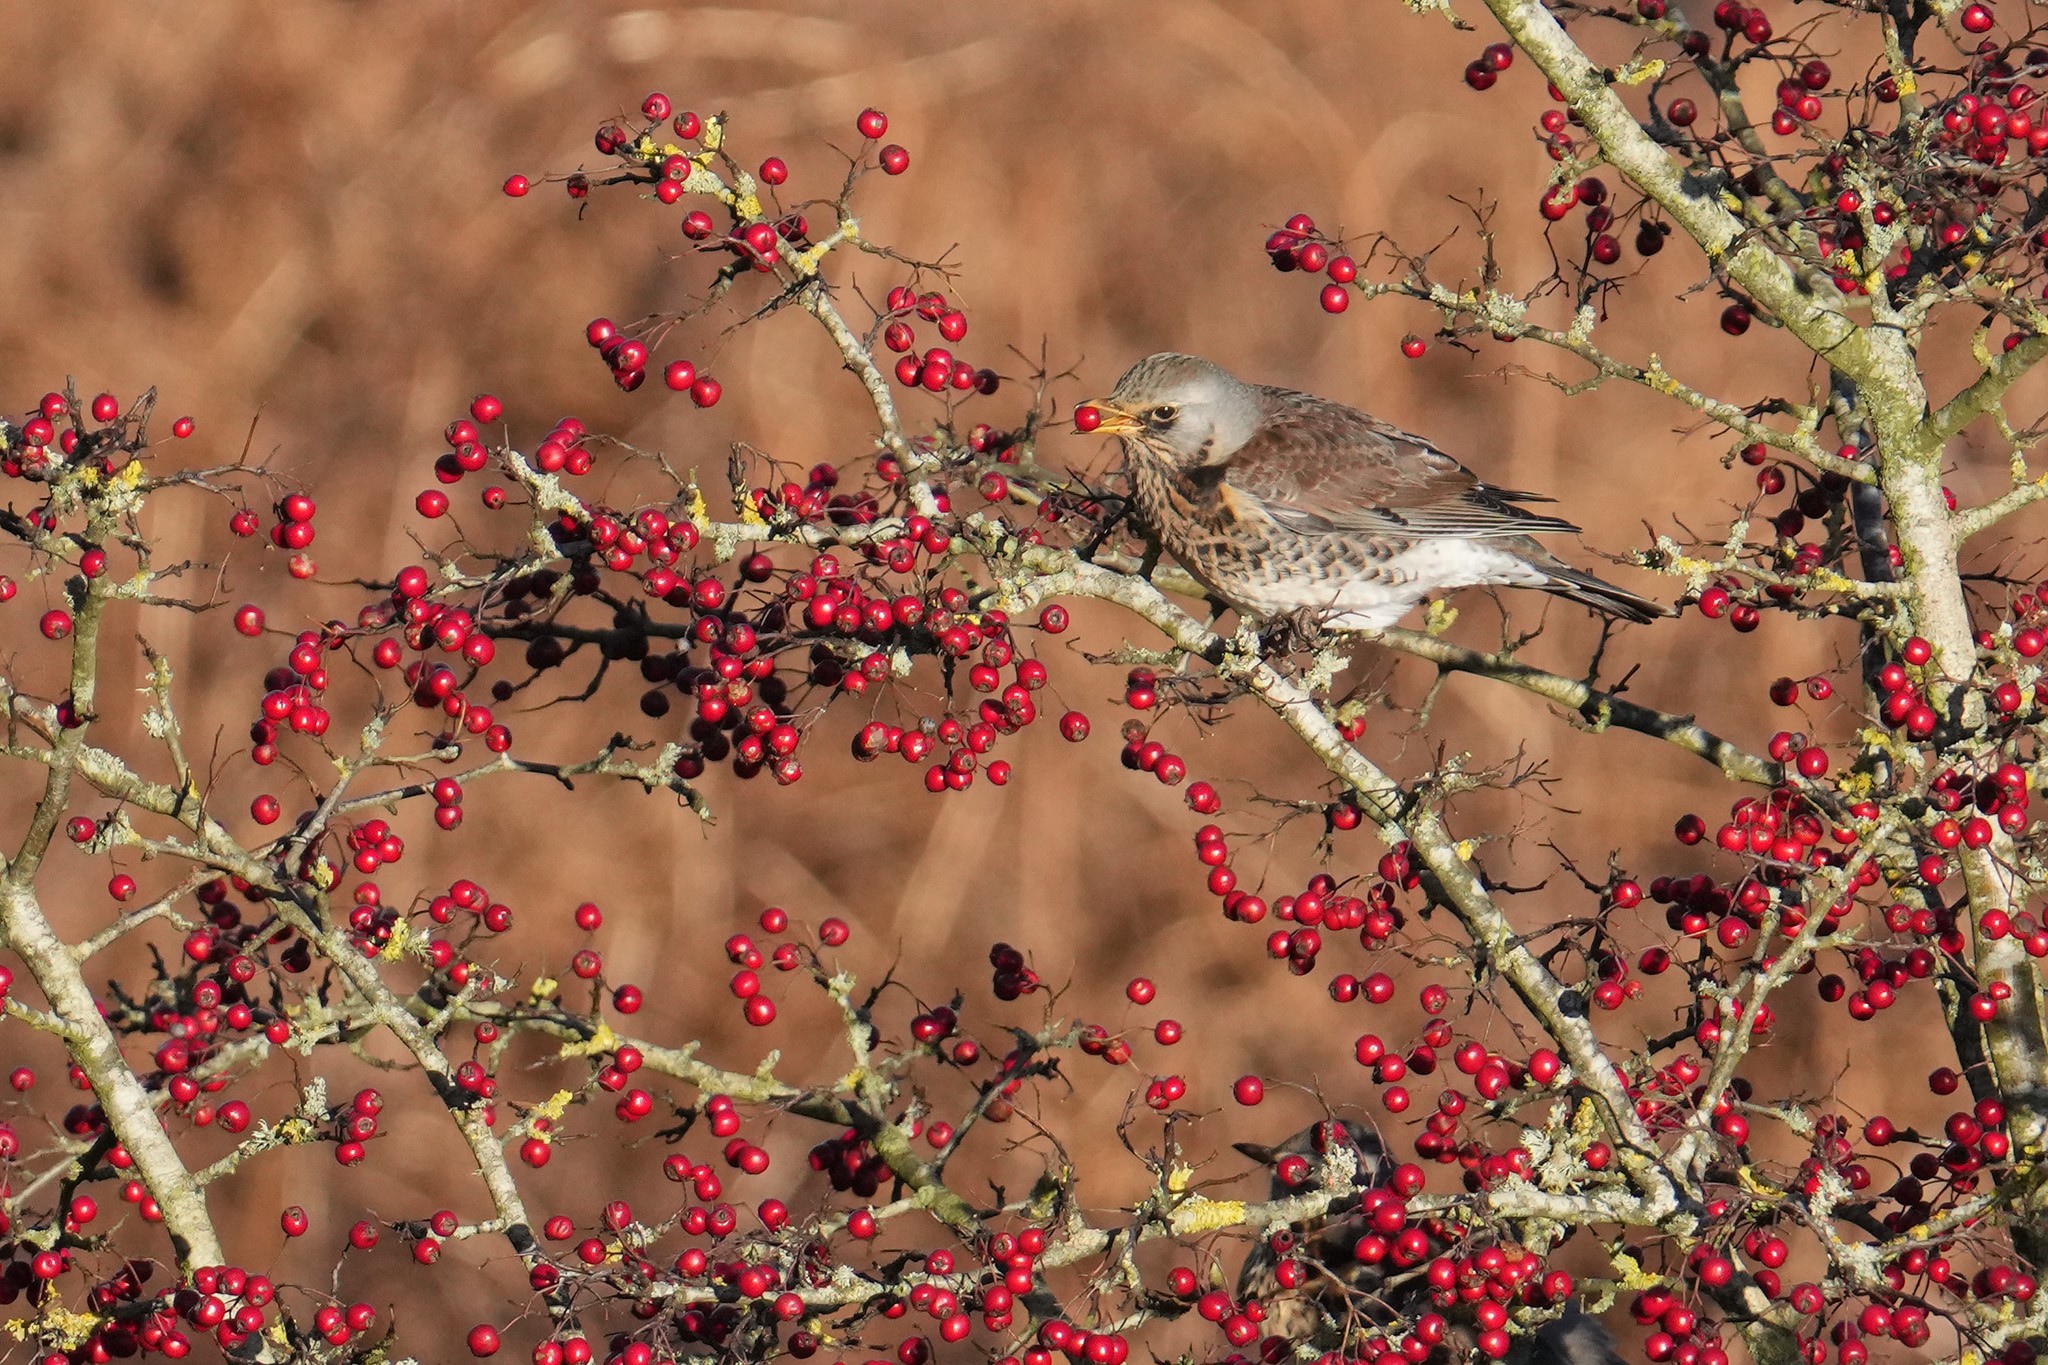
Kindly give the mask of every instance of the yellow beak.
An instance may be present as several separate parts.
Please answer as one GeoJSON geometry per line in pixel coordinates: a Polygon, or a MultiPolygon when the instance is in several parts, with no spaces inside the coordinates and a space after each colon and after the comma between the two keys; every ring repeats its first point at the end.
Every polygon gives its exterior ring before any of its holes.
{"type": "Polygon", "coordinates": [[[1138,418],[1101,400],[1091,400],[1077,406],[1074,411],[1076,429],[1092,434],[1120,436],[1134,434],[1143,429],[1143,424],[1138,418]],[[1096,419],[1094,426],[1087,425],[1083,413],[1093,413],[1096,419]]]}

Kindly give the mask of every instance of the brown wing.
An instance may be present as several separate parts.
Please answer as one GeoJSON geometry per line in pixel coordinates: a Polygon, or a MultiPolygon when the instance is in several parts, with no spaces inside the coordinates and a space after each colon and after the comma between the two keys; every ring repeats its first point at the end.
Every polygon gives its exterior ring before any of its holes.
{"type": "Polygon", "coordinates": [[[1428,441],[1350,407],[1291,390],[1264,389],[1265,419],[1255,436],[1229,458],[1224,477],[1228,486],[1258,502],[1266,513],[1293,529],[1308,532],[1344,531],[1411,536],[1504,537],[1579,529],[1563,519],[1531,512],[1516,504],[1550,500],[1539,495],[1492,487],[1428,441]]]}

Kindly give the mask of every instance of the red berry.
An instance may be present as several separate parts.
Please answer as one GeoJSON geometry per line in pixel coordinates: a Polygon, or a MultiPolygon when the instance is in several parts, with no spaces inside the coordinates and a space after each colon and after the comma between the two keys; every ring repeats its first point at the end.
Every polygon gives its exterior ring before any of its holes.
{"type": "Polygon", "coordinates": [[[888,127],[888,117],[882,112],[872,107],[863,110],[857,119],[857,129],[864,138],[878,139],[886,134],[888,127]]]}
{"type": "Polygon", "coordinates": [[[900,175],[907,170],[909,163],[909,152],[898,144],[889,144],[881,149],[879,156],[882,169],[891,176],[900,175]]]}
{"type": "Polygon", "coordinates": [[[509,197],[523,197],[528,194],[531,188],[531,183],[526,175],[514,174],[506,179],[503,185],[503,193],[509,197]]]}

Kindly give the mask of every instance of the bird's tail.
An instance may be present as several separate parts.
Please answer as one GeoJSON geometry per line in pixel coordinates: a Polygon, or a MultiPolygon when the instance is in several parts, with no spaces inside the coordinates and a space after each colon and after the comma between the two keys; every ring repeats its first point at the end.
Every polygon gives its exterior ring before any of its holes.
{"type": "Polygon", "coordinates": [[[1546,556],[1546,561],[1535,565],[1550,577],[1542,589],[1608,616],[1635,623],[1645,623],[1674,615],[1672,609],[1605,581],[1593,575],[1546,556]]]}

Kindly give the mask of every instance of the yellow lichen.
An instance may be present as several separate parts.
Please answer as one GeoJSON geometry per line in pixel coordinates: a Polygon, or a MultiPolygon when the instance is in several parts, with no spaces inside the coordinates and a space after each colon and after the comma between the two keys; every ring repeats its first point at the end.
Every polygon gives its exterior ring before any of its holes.
{"type": "Polygon", "coordinates": [[[1841,593],[1849,593],[1855,591],[1855,583],[1839,573],[1825,568],[1816,568],[1809,576],[1814,586],[1820,590],[1841,593]]]}
{"type": "Polygon", "coordinates": [[[1661,1287],[1666,1283],[1662,1275],[1648,1272],[1634,1256],[1626,1252],[1610,1252],[1609,1261],[1618,1273],[1617,1280],[1620,1289],[1633,1291],[1661,1287]]]}
{"type": "Polygon", "coordinates": [[[1789,1197],[1788,1191],[1763,1180],[1756,1173],[1754,1167],[1745,1164],[1736,1171],[1737,1183],[1745,1190],[1757,1198],[1777,1202],[1783,1201],[1789,1197]]]}
{"type": "Polygon", "coordinates": [[[600,1022],[590,1038],[579,1042],[564,1042],[558,1055],[563,1058],[592,1056],[599,1053],[613,1050],[617,1044],[617,1038],[608,1025],[600,1022]]]}
{"type": "Polygon", "coordinates": [[[558,1120],[565,1114],[568,1107],[575,1097],[575,1092],[564,1089],[556,1092],[545,1100],[529,1108],[525,1115],[525,1122],[529,1129],[536,1119],[545,1119],[551,1122],[558,1120]]]}
{"type": "Polygon", "coordinates": [[[13,1318],[1,1325],[18,1340],[26,1341],[32,1333],[52,1345],[69,1350],[83,1345],[100,1325],[100,1319],[89,1314],[71,1312],[53,1299],[44,1311],[32,1318],[13,1318]]]}
{"type": "Polygon", "coordinates": [[[1662,366],[1661,359],[1657,354],[1652,353],[1644,373],[1644,384],[1655,391],[1670,396],[1675,396],[1680,392],[1681,386],[1662,366]]]}
{"type": "Polygon", "coordinates": [[[1244,1222],[1246,1206],[1242,1200],[1217,1201],[1196,1195],[1175,1207],[1172,1222],[1175,1235],[1188,1235],[1236,1226],[1244,1222]]]}

